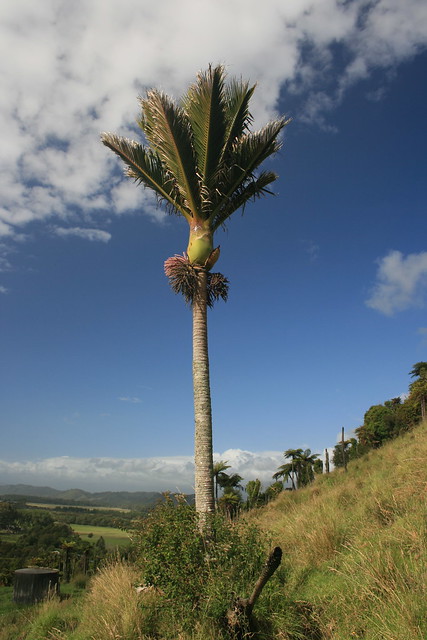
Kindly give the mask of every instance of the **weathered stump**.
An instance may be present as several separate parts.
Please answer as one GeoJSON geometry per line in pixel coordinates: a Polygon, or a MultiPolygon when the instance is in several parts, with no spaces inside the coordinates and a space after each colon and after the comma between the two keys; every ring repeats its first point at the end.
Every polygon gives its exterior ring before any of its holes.
{"type": "Polygon", "coordinates": [[[54,594],[59,594],[59,571],[55,569],[36,567],[16,570],[14,573],[14,593],[13,598],[14,602],[21,604],[33,604],[41,601],[54,594]]]}
{"type": "Polygon", "coordinates": [[[232,608],[227,611],[227,620],[228,626],[234,637],[238,640],[251,637],[252,625],[252,615],[253,609],[264,587],[281,563],[282,555],[282,551],[280,547],[275,547],[266,562],[249,598],[237,598],[234,602],[232,608]]]}

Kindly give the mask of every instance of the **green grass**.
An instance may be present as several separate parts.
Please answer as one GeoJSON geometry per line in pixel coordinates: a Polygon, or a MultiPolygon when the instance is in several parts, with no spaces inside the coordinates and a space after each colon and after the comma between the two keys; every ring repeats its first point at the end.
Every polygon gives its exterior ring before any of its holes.
{"type": "Polygon", "coordinates": [[[129,513],[132,511],[128,508],[115,507],[97,506],[87,505],[65,504],[57,504],[37,502],[27,502],[26,505],[30,507],[35,507],[50,510],[60,509],[75,508],[86,510],[113,512],[129,513]]]}
{"type": "Polygon", "coordinates": [[[103,537],[107,548],[110,549],[118,547],[124,547],[130,545],[130,540],[128,534],[123,530],[111,527],[96,526],[76,524],[71,524],[72,530],[79,534],[82,539],[95,543],[101,536],[103,537]],[[89,534],[93,534],[94,535],[89,537],[89,534]]]}

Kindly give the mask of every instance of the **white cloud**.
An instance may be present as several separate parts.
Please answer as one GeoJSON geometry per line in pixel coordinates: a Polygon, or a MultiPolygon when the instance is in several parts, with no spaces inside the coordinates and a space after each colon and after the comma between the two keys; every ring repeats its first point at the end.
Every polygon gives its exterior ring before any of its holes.
{"type": "Polygon", "coordinates": [[[227,473],[237,473],[244,478],[243,484],[246,484],[249,480],[260,479],[265,487],[273,482],[272,476],[277,470],[277,468],[284,462],[283,452],[274,451],[254,452],[238,449],[229,449],[220,454],[215,454],[214,461],[222,460],[226,460],[230,467],[227,473]]]}
{"type": "Polygon", "coordinates": [[[141,399],[137,397],[122,396],[118,398],[121,401],[131,403],[141,403],[142,401],[141,399]]]}
{"type": "Polygon", "coordinates": [[[103,230],[77,227],[69,228],[57,227],[53,230],[55,234],[62,237],[74,236],[91,241],[98,241],[106,243],[112,238],[111,234],[103,230]]]}
{"type": "MultiPolygon", "coordinates": [[[[62,456],[30,461],[0,461],[0,484],[11,484],[20,483],[38,485],[49,485],[59,489],[77,487],[89,490],[173,491],[194,492],[194,465],[192,456],[157,457],[145,458],[112,458],[108,457],[84,458],[62,456]]],[[[239,473],[244,479],[244,484],[251,479],[259,478],[265,486],[272,482],[272,475],[283,461],[283,452],[262,452],[256,453],[233,449],[220,454],[215,454],[215,460],[228,460],[232,472],[239,473]]]]}
{"type": "Polygon", "coordinates": [[[8,293],[8,289],[5,287],[1,285],[0,286],[0,294],[4,294],[8,293]]]}
{"type": "Polygon", "coordinates": [[[423,0],[388,0],[343,2],[339,0],[268,0],[260,13],[257,0],[201,0],[195,12],[193,0],[181,0],[178,12],[174,0],[153,3],[143,0],[78,0],[72,2],[17,0],[0,4],[0,117],[3,124],[0,154],[0,234],[8,239],[22,237],[22,229],[32,221],[67,222],[71,215],[79,227],[83,220],[97,228],[97,217],[138,210],[156,218],[163,216],[141,188],[123,185],[118,162],[99,142],[99,132],[109,130],[132,136],[137,108],[136,96],[146,87],[157,86],[178,96],[198,71],[210,62],[225,62],[230,72],[260,83],[254,98],[254,111],[258,124],[273,114],[283,85],[301,94],[302,104],[299,117],[329,126],[322,116],[340,101],[348,87],[379,69],[389,70],[427,46],[427,6],[423,0]],[[238,38],[231,15],[239,15],[238,38]],[[336,54],[337,45],[343,50],[336,54]]]}
{"type": "Polygon", "coordinates": [[[427,252],[421,252],[417,254],[409,254],[405,257],[400,251],[394,250],[378,261],[378,268],[375,285],[370,296],[366,301],[367,306],[390,316],[399,311],[414,307],[420,307],[424,305],[424,301],[427,290],[427,252]]]}

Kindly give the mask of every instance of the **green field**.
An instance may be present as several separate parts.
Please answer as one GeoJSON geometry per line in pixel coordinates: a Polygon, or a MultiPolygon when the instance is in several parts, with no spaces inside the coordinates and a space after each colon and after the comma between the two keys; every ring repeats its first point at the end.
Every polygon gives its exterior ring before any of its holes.
{"type": "Polygon", "coordinates": [[[70,525],[74,532],[78,533],[82,539],[95,543],[98,539],[102,536],[108,549],[130,545],[130,539],[128,535],[125,531],[116,528],[110,527],[97,526],[77,524],[72,524],[70,525]],[[91,536],[88,534],[94,534],[91,536]]]}
{"type": "Polygon", "coordinates": [[[73,508],[94,511],[108,511],[106,512],[114,511],[124,513],[129,513],[131,510],[127,508],[116,507],[96,506],[69,504],[55,504],[39,502],[26,502],[27,506],[41,508],[49,510],[73,508]]]}

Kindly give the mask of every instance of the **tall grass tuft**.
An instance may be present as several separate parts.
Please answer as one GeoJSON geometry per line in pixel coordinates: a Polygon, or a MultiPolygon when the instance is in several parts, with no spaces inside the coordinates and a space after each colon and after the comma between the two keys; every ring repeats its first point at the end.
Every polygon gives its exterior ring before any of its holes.
{"type": "Polygon", "coordinates": [[[139,581],[139,572],[136,567],[128,563],[117,560],[106,565],[93,577],[82,609],[81,620],[75,639],[100,640],[138,640],[149,636],[151,631],[152,611],[156,609],[156,593],[148,592],[141,595],[137,592],[136,586],[139,581]]]}

